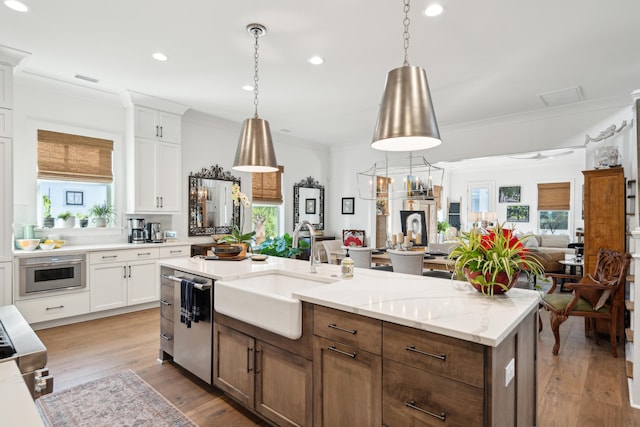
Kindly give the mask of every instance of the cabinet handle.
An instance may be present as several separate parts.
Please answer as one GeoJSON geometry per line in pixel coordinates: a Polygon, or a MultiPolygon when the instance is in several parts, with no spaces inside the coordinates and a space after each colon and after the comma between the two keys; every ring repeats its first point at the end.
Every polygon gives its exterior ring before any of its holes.
{"type": "Polygon", "coordinates": [[[261,360],[259,356],[260,350],[255,350],[255,363],[254,361],[255,367],[255,374],[259,374],[260,372],[259,362],[261,362],[261,360]]]}
{"type": "Polygon", "coordinates": [[[102,259],[118,258],[117,257],[117,255],[104,256],[103,254],[102,259]]]}
{"type": "Polygon", "coordinates": [[[334,346],[330,346],[326,348],[329,350],[351,358],[355,358],[357,354],[356,352],[352,353],[349,353],[338,349],[334,346]]]}
{"type": "Polygon", "coordinates": [[[405,349],[408,351],[414,352],[423,355],[439,359],[440,360],[445,361],[446,359],[446,355],[444,354],[439,354],[441,355],[430,353],[416,349],[416,347],[412,345],[411,346],[407,346],[405,349]]]}
{"type": "Polygon", "coordinates": [[[160,196],[160,206],[158,207],[163,208],[163,198],[164,197],[160,196]]]}
{"type": "Polygon", "coordinates": [[[128,272],[128,277],[131,278],[131,265],[129,265],[128,268],[129,274],[128,272]]]}
{"type": "Polygon", "coordinates": [[[156,125],[156,135],[154,136],[158,137],[159,135],[159,127],[160,126],[156,125]]]}
{"type": "Polygon", "coordinates": [[[46,311],[57,309],[61,309],[64,308],[64,305],[58,305],[60,306],[50,307],[46,307],[46,311]]]}
{"type": "Polygon", "coordinates": [[[339,327],[334,323],[328,325],[329,328],[335,329],[340,331],[349,333],[354,335],[357,334],[357,330],[355,329],[349,330],[351,329],[346,329],[339,327]]]}
{"type": "Polygon", "coordinates": [[[160,126],[160,136],[162,139],[163,135],[163,128],[164,127],[160,126]]]}
{"type": "Polygon", "coordinates": [[[161,333],[161,338],[167,340],[167,341],[171,341],[172,339],[172,337],[167,335],[163,333],[161,333]]]}
{"type": "Polygon", "coordinates": [[[182,250],[170,250],[170,252],[171,254],[176,253],[182,253],[182,250]]]}
{"type": "Polygon", "coordinates": [[[162,305],[171,306],[172,304],[173,303],[165,300],[160,300],[160,304],[162,305]]]}
{"type": "Polygon", "coordinates": [[[405,403],[406,406],[412,409],[414,409],[428,415],[438,419],[444,422],[446,419],[446,415],[444,411],[441,411],[440,415],[421,408],[415,405],[415,401],[410,401],[405,403]]]}
{"type": "Polygon", "coordinates": [[[126,270],[126,266],[123,266],[123,269],[124,273],[123,278],[126,278],[127,276],[126,270]]]}
{"type": "Polygon", "coordinates": [[[137,253],[137,256],[148,256],[152,254],[148,252],[147,252],[145,253],[137,253]]]}
{"type": "Polygon", "coordinates": [[[249,347],[247,349],[247,372],[251,372],[253,369],[253,367],[251,363],[251,354],[253,350],[253,348],[249,347]]]}

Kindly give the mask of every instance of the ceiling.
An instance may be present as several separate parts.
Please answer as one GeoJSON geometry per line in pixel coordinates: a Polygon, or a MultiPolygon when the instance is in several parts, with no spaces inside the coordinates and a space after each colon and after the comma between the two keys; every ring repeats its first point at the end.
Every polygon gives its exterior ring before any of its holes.
{"type": "MultiPolygon", "coordinates": [[[[253,116],[253,92],[242,91],[242,86],[253,82],[253,39],[244,28],[251,22],[263,23],[269,31],[260,41],[260,117],[269,120],[273,132],[286,132],[293,137],[328,145],[360,144],[370,142],[387,72],[403,64],[402,1],[331,0],[315,1],[289,0],[268,1],[262,0],[211,1],[121,0],[100,1],[72,0],[23,0],[30,8],[29,13],[18,13],[0,5],[0,44],[32,53],[18,66],[18,73],[34,74],[120,93],[128,89],[184,104],[192,109],[237,122],[253,116]],[[312,54],[324,57],[325,64],[315,67],[306,61],[312,54]],[[165,53],[170,59],[161,63],[150,57],[156,50],[165,53]],[[100,80],[96,85],[73,78],[77,73],[100,80]]],[[[426,68],[436,113],[444,137],[448,126],[547,108],[536,94],[579,86],[585,101],[627,96],[640,86],[640,57],[638,53],[640,0],[541,0],[530,2],[507,0],[442,0],[445,10],[441,17],[429,18],[422,13],[431,0],[412,1],[409,63],[426,68]]]]}

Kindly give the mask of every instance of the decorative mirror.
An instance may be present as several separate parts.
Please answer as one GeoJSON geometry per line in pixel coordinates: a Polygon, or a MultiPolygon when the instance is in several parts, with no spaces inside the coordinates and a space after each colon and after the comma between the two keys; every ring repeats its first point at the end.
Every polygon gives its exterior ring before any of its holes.
{"type": "Polygon", "coordinates": [[[294,184],[294,230],[301,221],[306,220],[310,222],[316,230],[324,230],[324,186],[320,184],[311,177],[307,177],[298,183],[294,184]]]}
{"type": "Polygon", "coordinates": [[[230,234],[233,225],[239,225],[240,213],[240,206],[234,206],[231,196],[233,183],[240,185],[241,181],[229,172],[225,172],[222,167],[215,165],[208,169],[204,168],[200,171],[189,175],[189,205],[188,209],[189,215],[189,236],[221,234],[230,234]]]}

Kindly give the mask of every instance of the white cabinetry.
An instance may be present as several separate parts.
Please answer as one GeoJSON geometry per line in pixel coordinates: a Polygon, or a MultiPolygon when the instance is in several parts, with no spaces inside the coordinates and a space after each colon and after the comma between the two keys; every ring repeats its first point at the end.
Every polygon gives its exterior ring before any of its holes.
{"type": "Polygon", "coordinates": [[[12,112],[10,109],[0,108],[0,137],[12,137],[12,112]]]}
{"type": "Polygon", "coordinates": [[[12,222],[13,215],[12,192],[12,153],[11,155],[12,144],[10,139],[0,137],[0,232],[0,262],[7,262],[12,261],[13,257],[12,252],[12,222]]]}
{"type": "Polygon", "coordinates": [[[127,250],[94,252],[90,254],[89,274],[92,312],[155,301],[159,300],[158,272],[156,262],[159,257],[159,248],[141,248],[127,250]]]}
{"type": "Polygon", "coordinates": [[[135,106],[135,133],[136,137],[151,139],[155,139],[179,144],[181,141],[181,117],[175,114],[159,111],[144,107],[135,106]]]}
{"type": "Polygon", "coordinates": [[[0,262],[0,306],[4,305],[8,305],[12,304],[12,262],[0,262]]]}
{"type": "Polygon", "coordinates": [[[0,63],[0,108],[12,109],[12,95],[13,67],[6,64],[0,63]]]}
{"type": "Polygon", "coordinates": [[[129,204],[129,211],[137,213],[176,213],[180,212],[181,178],[181,115],[174,114],[139,106],[134,106],[133,123],[134,135],[129,152],[129,172],[134,181],[130,183],[129,204]]]}

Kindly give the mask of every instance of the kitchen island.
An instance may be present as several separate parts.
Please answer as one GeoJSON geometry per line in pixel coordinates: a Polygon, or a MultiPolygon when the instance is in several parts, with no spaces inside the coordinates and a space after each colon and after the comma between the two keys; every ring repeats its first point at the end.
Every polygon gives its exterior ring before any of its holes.
{"type": "Polygon", "coordinates": [[[463,282],[356,268],[354,279],[339,278],[339,266],[322,264],[315,274],[309,273],[309,262],[270,257],[266,262],[245,261],[207,261],[195,258],[160,260],[161,267],[209,278],[220,284],[243,278],[279,271],[294,273],[303,277],[316,277],[331,282],[293,292],[292,298],[302,301],[302,336],[297,340],[288,339],[235,319],[229,314],[214,313],[213,362],[213,383],[250,409],[279,425],[339,425],[352,420],[357,425],[439,425],[443,420],[452,425],[535,425],[536,355],[538,292],[514,288],[506,294],[490,298],[482,295],[463,282]],[[244,352],[247,366],[235,367],[249,372],[246,384],[230,384],[228,371],[244,352]],[[298,401],[296,408],[284,408],[268,387],[286,372],[292,372],[276,393],[298,401]],[[289,390],[283,385],[292,381],[298,385],[289,390]],[[292,364],[284,371],[283,357],[292,364]],[[228,358],[227,348],[235,355],[228,358]]]}

